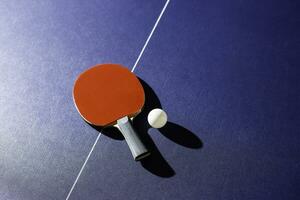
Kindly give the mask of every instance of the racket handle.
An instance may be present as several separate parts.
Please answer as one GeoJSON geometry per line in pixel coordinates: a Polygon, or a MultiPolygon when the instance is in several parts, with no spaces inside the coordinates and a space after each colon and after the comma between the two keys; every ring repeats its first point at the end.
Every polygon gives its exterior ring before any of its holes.
{"type": "Polygon", "coordinates": [[[127,116],[117,120],[117,122],[118,126],[126,141],[129,147],[134,159],[137,161],[151,154],[150,153],[149,151],[142,142],[137,134],[133,128],[128,117],[127,116]]]}

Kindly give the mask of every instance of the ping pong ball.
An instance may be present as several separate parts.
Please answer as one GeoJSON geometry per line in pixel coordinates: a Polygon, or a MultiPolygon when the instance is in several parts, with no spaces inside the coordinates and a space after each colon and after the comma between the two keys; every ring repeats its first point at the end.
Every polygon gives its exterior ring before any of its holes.
{"type": "Polygon", "coordinates": [[[161,109],[157,108],[150,111],[150,113],[148,115],[148,123],[149,123],[151,127],[156,128],[162,128],[167,122],[167,116],[166,112],[161,109]]]}

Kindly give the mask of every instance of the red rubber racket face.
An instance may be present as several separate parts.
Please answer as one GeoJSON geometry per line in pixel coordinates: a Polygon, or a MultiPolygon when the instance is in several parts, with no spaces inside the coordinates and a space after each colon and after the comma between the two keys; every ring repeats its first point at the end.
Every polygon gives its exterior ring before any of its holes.
{"type": "Polygon", "coordinates": [[[135,117],[141,110],[144,104],[145,98],[143,87],[137,77],[130,71],[127,68],[117,64],[100,64],[88,69],[79,76],[74,85],[73,94],[74,101],[78,111],[85,120],[91,124],[104,127],[116,124],[116,121],[121,118],[126,116],[131,117],[135,117]]]}

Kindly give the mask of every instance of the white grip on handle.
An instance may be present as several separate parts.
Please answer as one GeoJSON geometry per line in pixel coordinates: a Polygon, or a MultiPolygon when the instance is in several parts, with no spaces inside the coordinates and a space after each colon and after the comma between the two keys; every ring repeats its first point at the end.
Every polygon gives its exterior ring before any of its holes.
{"type": "Polygon", "coordinates": [[[142,142],[137,134],[131,125],[129,118],[127,116],[117,120],[117,124],[127,143],[129,147],[134,159],[137,161],[151,154],[150,153],[149,151],[142,142]]]}

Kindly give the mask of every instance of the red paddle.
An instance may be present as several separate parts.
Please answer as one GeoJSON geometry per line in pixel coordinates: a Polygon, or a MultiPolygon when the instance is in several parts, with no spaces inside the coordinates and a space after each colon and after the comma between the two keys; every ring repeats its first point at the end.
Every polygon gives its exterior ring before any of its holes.
{"type": "Polygon", "coordinates": [[[117,126],[122,133],[128,145],[135,160],[139,160],[151,154],[150,153],[140,139],[138,135],[131,126],[131,119],[140,113],[144,105],[145,97],[143,88],[137,77],[130,71],[127,68],[117,64],[100,64],[102,65],[97,65],[85,71],[79,76],[74,85],[73,96],[76,107],[81,116],[89,123],[100,127],[117,126]]]}

